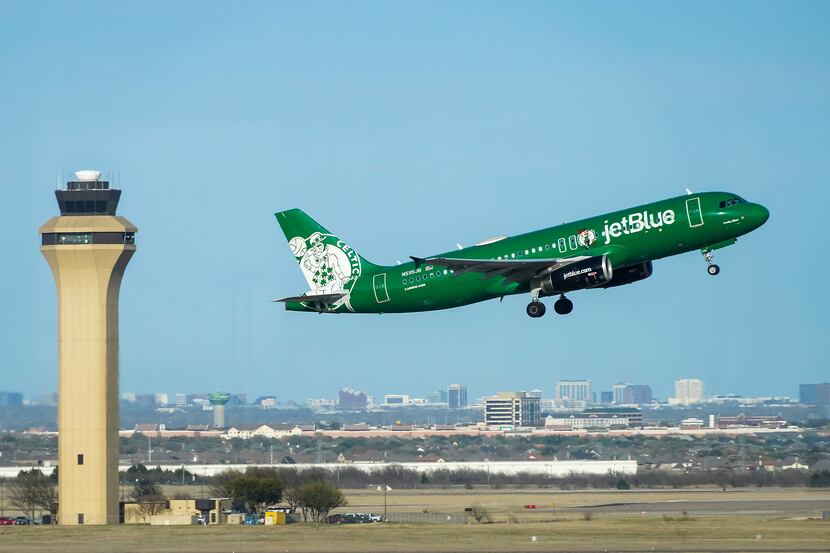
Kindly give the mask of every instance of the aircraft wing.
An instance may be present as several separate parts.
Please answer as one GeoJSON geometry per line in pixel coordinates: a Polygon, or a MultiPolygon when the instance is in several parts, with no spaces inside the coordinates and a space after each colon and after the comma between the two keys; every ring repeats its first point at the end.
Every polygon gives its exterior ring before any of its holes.
{"type": "Polygon", "coordinates": [[[578,261],[589,259],[590,256],[576,256],[568,258],[557,258],[522,260],[467,259],[438,257],[430,258],[421,258],[411,257],[417,266],[427,263],[452,269],[455,275],[471,272],[481,273],[483,278],[503,276],[507,282],[523,282],[535,278],[539,278],[556,270],[578,261]]]}
{"type": "Polygon", "coordinates": [[[322,304],[326,305],[333,304],[347,295],[344,291],[340,293],[320,294],[312,294],[296,296],[273,300],[275,302],[304,302],[322,304]]]}

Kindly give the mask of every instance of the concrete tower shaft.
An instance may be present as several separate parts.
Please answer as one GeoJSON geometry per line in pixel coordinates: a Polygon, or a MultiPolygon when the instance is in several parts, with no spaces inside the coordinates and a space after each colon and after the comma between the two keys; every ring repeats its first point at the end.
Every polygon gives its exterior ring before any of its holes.
{"type": "Polygon", "coordinates": [[[136,248],[134,242],[136,227],[126,219],[114,214],[121,191],[109,190],[106,181],[71,181],[65,190],[56,192],[62,215],[53,218],[41,227],[42,242],[41,251],[52,269],[58,296],[59,382],[58,393],[59,469],[59,520],[62,525],[93,524],[117,524],[119,520],[118,459],[119,455],[119,418],[118,399],[119,377],[119,328],[118,301],[123,273],[136,248]]]}

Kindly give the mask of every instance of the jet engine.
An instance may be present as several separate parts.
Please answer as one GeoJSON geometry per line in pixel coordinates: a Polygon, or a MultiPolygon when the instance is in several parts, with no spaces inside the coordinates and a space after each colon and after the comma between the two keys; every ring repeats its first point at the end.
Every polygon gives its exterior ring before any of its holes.
{"type": "Polygon", "coordinates": [[[608,282],[602,285],[603,288],[613,287],[628,284],[648,278],[652,275],[652,261],[643,262],[643,263],[616,269],[612,279],[608,282]]]}
{"type": "Polygon", "coordinates": [[[601,286],[611,281],[614,275],[612,265],[607,255],[603,255],[572,263],[552,272],[541,280],[541,295],[554,295],[581,289],[601,286]]]}

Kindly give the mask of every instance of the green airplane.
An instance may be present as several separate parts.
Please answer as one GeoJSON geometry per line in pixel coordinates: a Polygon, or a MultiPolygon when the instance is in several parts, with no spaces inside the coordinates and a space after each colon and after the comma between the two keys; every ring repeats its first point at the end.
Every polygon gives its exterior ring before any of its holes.
{"type": "Polygon", "coordinates": [[[570,314],[574,305],[564,294],[582,289],[615,287],[645,279],[651,275],[654,260],[695,250],[702,251],[710,275],[717,275],[721,269],[712,262],[712,251],[734,244],[737,238],[763,225],[769,217],[769,211],[762,205],[749,202],[735,194],[720,191],[681,196],[515,236],[498,236],[458,250],[427,257],[410,256],[411,262],[390,266],[376,265],[361,257],[355,250],[298,209],[277,212],[275,216],[287,239],[291,250],[310,288],[306,294],[274,300],[286,303],[286,310],[325,313],[406,313],[452,308],[520,293],[529,294],[531,300],[525,309],[531,318],[543,317],[546,310],[539,298],[559,295],[553,306],[558,314],[570,314]]]}

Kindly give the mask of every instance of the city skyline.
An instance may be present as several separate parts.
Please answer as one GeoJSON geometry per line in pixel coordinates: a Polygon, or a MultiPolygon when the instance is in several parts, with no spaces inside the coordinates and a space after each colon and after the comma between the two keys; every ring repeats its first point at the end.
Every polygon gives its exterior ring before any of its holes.
{"type": "MultiPolygon", "coordinates": [[[[370,393],[345,386],[332,394],[317,393],[303,397],[288,397],[277,394],[265,395],[263,391],[248,392],[239,390],[221,391],[230,394],[232,404],[240,401],[244,404],[253,405],[264,399],[272,400],[281,405],[294,404],[301,408],[308,406],[310,402],[328,402],[332,405],[338,405],[338,394],[364,394],[369,405],[382,406],[405,404],[415,406],[429,404],[449,404],[445,395],[443,401],[431,396],[438,390],[428,388],[426,392],[416,391],[403,391],[370,393]],[[388,397],[412,400],[426,400],[426,403],[387,402],[388,397]]],[[[653,402],[682,407],[696,402],[676,401],[678,386],[682,383],[699,379],[677,379],[672,384],[673,393],[663,395],[644,393],[644,389],[652,389],[651,384],[616,383],[607,389],[595,390],[592,395],[596,399],[587,403],[600,404],[618,403],[646,404],[652,401],[624,401],[624,397],[651,397],[653,402]],[[601,393],[608,396],[608,401],[602,401],[601,393]]],[[[192,398],[196,398],[196,405],[208,404],[210,394],[218,391],[191,390],[183,391],[157,390],[153,392],[121,390],[120,399],[128,402],[149,403],[160,405],[193,404],[192,398]]],[[[830,384],[822,382],[798,383],[796,393],[749,394],[738,391],[705,391],[701,397],[704,401],[714,398],[736,397],[741,398],[789,398],[795,400],[805,395],[805,390],[822,390],[819,394],[827,395],[826,389],[830,389],[830,384]]],[[[465,404],[482,405],[479,401],[506,392],[542,392],[541,399],[556,400],[557,385],[548,391],[538,388],[493,390],[487,393],[471,395],[465,404]]],[[[0,398],[7,404],[31,403],[36,404],[51,403],[43,399],[56,397],[56,393],[49,393],[34,397],[16,390],[0,390],[0,398]],[[15,402],[9,403],[7,398],[15,398],[15,402]]],[[[572,379],[561,382],[580,382],[572,379]]],[[[464,390],[469,387],[461,383],[464,390]]],[[[700,383],[705,386],[705,381],[700,383]]]]}
{"type": "Polygon", "coordinates": [[[53,212],[53,192],[63,172],[101,168],[124,193],[123,210],[141,230],[141,255],[131,262],[121,298],[121,390],[269,390],[280,397],[301,399],[321,392],[307,380],[381,393],[419,389],[426,382],[467,382],[471,399],[504,390],[550,389],[558,379],[589,378],[599,393],[619,381],[649,383],[657,397],[669,397],[674,379],[692,376],[706,381],[709,390],[750,395],[797,394],[797,385],[828,373],[822,347],[830,298],[819,279],[806,278],[782,290],[782,277],[808,262],[814,275],[828,272],[830,260],[814,251],[822,236],[830,170],[827,148],[830,37],[823,3],[804,2],[782,11],[777,3],[684,6],[651,4],[458,4],[353,6],[333,4],[323,13],[290,4],[253,3],[231,12],[211,4],[165,6],[165,16],[120,5],[10,5],[0,26],[0,57],[10,81],[0,92],[0,105],[7,106],[0,158],[10,195],[0,240],[7,260],[0,278],[9,300],[0,314],[0,347],[5,353],[4,386],[33,396],[53,391],[57,377],[56,297],[51,277],[37,251],[37,225],[53,212]],[[326,317],[286,312],[270,301],[306,287],[272,214],[299,206],[367,257],[384,264],[473,244],[487,237],[520,233],[685,193],[684,189],[733,191],[768,206],[772,216],[763,228],[715,254],[722,273],[713,279],[697,253],[657,261],[651,278],[625,287],[572,294],[578,308],[566,319],[526,320],[523,298],[507,298],[443,312],[395,316],[326,317]]]}

